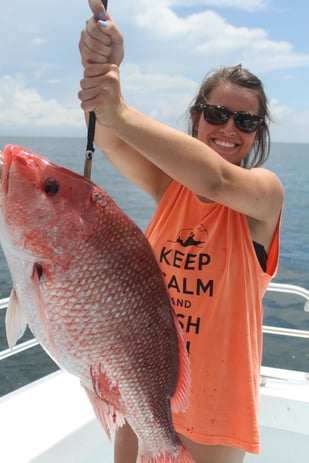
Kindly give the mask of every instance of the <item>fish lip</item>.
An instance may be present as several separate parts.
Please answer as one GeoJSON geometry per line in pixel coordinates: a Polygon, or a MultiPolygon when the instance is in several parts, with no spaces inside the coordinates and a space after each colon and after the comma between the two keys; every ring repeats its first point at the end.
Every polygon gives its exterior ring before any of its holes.
{"type": "Polygon", "coordinates": [[[0,149],[0,178],[2,173],[2,172],[4,165],[4,154],[0,149]]]}
{"type": "Polygon", "coordinates": [[[8,151],[7,145],[4,149],[4,151],[0,150],[0,192],[1,196],[6,195],[8,191],[9,177],[9,173],[11,162],[11,151],[12,150],[8,151]]]}

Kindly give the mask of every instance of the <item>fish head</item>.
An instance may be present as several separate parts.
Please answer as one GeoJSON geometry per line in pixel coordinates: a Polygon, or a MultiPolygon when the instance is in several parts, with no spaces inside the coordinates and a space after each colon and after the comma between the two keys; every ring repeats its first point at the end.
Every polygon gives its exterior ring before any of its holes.
{"type": "Polygon", "coordinates": [[[0,236],[2,247],[7,248],[9,252],[35,262],[56,260],[61,264],[70,260],[72,255],[78,251],[80,243],[84,241],[86,236],[92,233],[98,220],[96,212],[97,204],[94,200],[96,187],[92,182],[69,170],[54,164],[45,158],[19,146],[7,145],[0,157],[0,236]]]}

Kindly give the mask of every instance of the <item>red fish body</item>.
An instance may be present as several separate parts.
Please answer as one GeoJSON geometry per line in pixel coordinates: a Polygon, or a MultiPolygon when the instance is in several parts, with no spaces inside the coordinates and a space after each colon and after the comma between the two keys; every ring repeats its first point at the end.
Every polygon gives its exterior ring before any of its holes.
{"type": "Polygon", "coordinates": [[[186,351],[178,323],[173,312],[160,268],[144,235],[104,191],[92,182],[37,155],[20,147],[7,145],[0,159],[0,232],[1,242],[13,280],[13,289],[6,319],[8,343],[12,347],[23,333],[27,324],[49,355],[64,369],[80,378],[98,417],[109,435],[127,420],[137,435],[139,442],[139,462],[191,462],[191,458],[183,448],[172,426],[170,408],[176,411],[185,409],[188,404],[190,376],[186,351]]]}

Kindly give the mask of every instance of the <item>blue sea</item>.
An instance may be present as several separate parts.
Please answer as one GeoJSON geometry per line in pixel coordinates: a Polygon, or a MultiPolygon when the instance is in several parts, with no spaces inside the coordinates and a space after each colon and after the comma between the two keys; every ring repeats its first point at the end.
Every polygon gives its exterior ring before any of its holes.
{"type": "MultiPolygon", "coordinates": [[[[309,290],[309,144],[272,143],[270,158],[265,166],[277,173],[285,189],[286,197],[282,219],[281,242],[281,253],[278,273],[274,281],[303,286],[309,290]]],[[[149,197],[119,175],[97,149],[94,156],[91,179],[105,189],[125,212],[144,230],[154,210],[154,203],[149,197]]],[[[85,146],[85,138],[49,138],[11,137],[0,137],[0,150],[8,143],[19,144],[48,158],[52,161],[81,174],[83,173],[85,146]]],[[[1,362],[0,375],[0,396],[53,371],[58,368],[39,346],[17,356],[12,357],[1,362]]],[[[309,341],[269,335],[264,335],[264,346],[263,364],[280,368],[286,368],[305,371],[309,371],[309,341]]],[[[298,297],[270,293],[265,297],[264,304],[265,311],[264,324],[309,330],[309,313],[304,311],[303,301],[298,297]]],[[[0,298],[9,296],[11,288],[11,280],[3,254],[0,248],[0,298]]],[[[0,311],[0,350],[7,348],[4,323],[4,311],[0,311]]],[[[22,340],[28,339],[31,335],[28,330],[22,340]]]]}

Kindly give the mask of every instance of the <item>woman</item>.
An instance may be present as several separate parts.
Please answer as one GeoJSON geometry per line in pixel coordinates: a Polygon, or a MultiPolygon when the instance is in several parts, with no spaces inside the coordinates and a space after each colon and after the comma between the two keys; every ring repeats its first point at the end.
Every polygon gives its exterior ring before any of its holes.
{"type": "MultiPolygon", "coordinates": [[[[161,265],[176,313],[183,328],[191,363],[192,385],[189,411],[173,415],[175,429],[197,463],[241,463],[246,452],[259,453],[258,412],[259,371],[261,360],[262,297],[277,268],[279,247],[279,226],[284,194],[282,186],[276,175],[260,166],[268,157],[269,141],[267,100],[260,80],[241,66],[227,67],[217,70],[204,81],[190,110],[191,136],[168,127],[146,116],[127,104],[122,97],[118,67],[123,57],[123,37],[107,14],[103,23],[97,21],[103,10],[95,0],[89,0],[94,16],[88,22],[79,42],[84,72],[79,95],[84,113],[95,110],[97,121],[95,142],[117,169],[154,198],[158,206],[146,231],[147,236],[161,265]]],[[[117,433],[115,441],[115,463],[134,463],[137,455],[137,439],[127,423],[117,433]]]]}

